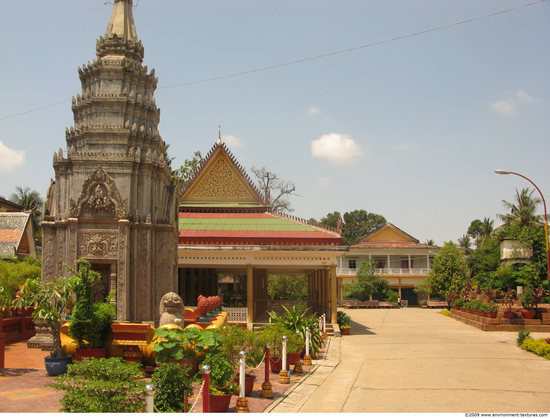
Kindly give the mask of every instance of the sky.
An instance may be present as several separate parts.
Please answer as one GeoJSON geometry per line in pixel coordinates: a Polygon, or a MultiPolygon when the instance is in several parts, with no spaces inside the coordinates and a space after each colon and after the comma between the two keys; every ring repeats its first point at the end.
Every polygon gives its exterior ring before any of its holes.
{"type": "MultiPolygon", "coordinates": [[[[506,213],[502,201],[514,202],[515,190],[533,186],[516,175],[495,175],[494,169],[505,169],[527,175],[550,199],[550,1],[483,0],[319,0],[315,1],[295,0],[134,0],[133,12],[138,36],[145,48],[144,64],[160,78],[155,101],[161,110],[160,135],[168,145],[175,169],[199,150],[204,156],[217,141],[219,124],[223,140],[244,168],[264,167],[296,185],[297,196],[291,197],[294,217],[318,220],[335,211],[342,213],[360,209],[385,216],[386,220],[423,242],[431,238],[440,246],[465,234],[472,220],[488,217],[498,225],[497,213],[506,213]]],[[[0,195],[9,198],[17,186],[32,188],[45,197],[50,178],[54,177],[52,156],[59,148],[66,149],[65,128],[72,125],[71,97],[81,92],[77,67],[95,59],[95,41],[105,33],[113,5],[103,0],[0,0],[0,78],[0,195]]]]}

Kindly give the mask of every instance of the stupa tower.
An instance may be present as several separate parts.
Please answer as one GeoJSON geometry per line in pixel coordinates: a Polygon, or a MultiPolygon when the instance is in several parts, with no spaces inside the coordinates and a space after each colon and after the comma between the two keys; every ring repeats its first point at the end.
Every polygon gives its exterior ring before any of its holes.
{"type": "Polygon", "coordinates": [[[71,99],[75,125],[66,129],[66,153],[61,149],[52,157],[55,176],[48,191],[43,226],[43,280],[50,281],[53,277],[70,274],[62,265],[74,266],[76,258],[87,258],[94,269],[102,273],[102,281],[97,286],[97,298],[116,288],[117,319],[122,320],[154,320],[158,315],[158,303],[164,294],[174,290],[176,281],[177,203],[174,187],[170,186],[171,172],[165,161],[165,144],[158,132],[160,110],[156,105],[154,94],[158,81],[153,68],[149,74],[147,67],[143,65],[144,47],[137,37],[132,11],[132,0],[114,0],[113,11],[104,36],[96,42],[96,59],[78,68],[82,91],[71,99]]]}

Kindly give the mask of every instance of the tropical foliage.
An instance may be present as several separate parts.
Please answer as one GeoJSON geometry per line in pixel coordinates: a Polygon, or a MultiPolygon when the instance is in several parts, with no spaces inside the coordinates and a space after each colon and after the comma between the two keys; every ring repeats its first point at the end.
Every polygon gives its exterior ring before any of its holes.
{"type": "Polygon", "coordinates": [[[65,375],[59,376],[51,383],[46,385],[64,393],[60,402],[62,406],[60,412],[81,412],[85,413],[98,412],[141,412],[145,406],[145,380],[141,379],[142,374],[137,363],[125,363],[121,357],[113,357],[108,359],[88,359],[70,364],[65,375]]]}
{"type": "Polygon", "coordinates": [[[0,260],[0,286],[4,287],[11,297],[12,299],[15,298],[16,293],[21,285],[29,278],[37,278],[41,277],[41,260],[31,257],[27,257],[21,261],[14,257],[9,260],[0,260]]]}
{"type": "Polygon", "coordinates": [[[516,203],[510,203],[504,200],[503,201],[504,207],[510,211],[506,214],[499,214],[498,216],[504,223],[504,227],[520,227],[541,226],[542,215],[536,215],[537,207],[542,201],[540,198],[532,196],[535,190],[529,190],[529,188],[524,188],[519,193],[516,188],[516,203]]]}
{"type": "Polygon", "coordinates": [[[268,294],[271,300],[302,300],[307,299],[308,283],[308,278],[304,275],[268,275],[268,294]]]}
{"type": "Polygon", "coordinates": [[[178,363],[161,363],[156,367],[151,379],[151,381],[155,388],[154,401],[155,408],[160,412],[184,412],[184,401],[183,392],[187,391],[188,397],[191,397],[193,393],[192,383],[191,378],[186,374],[191,365],[184,365],[183,370],[178,363]]]}

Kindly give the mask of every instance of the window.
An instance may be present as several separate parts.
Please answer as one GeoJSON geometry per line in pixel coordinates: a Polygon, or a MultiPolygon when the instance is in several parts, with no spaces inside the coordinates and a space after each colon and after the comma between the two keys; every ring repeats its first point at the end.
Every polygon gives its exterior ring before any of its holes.
{"type": "Polygon", "coordinates": [[[356,260],[348,260],[348,268],[350,269],[354,269],[358,268],[356,266],[356,260]]]}

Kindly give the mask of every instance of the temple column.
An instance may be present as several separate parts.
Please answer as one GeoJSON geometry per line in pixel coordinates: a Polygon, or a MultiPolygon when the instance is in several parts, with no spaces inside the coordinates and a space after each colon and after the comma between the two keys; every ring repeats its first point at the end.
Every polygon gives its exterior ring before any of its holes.
{"type": "Polygon", "coordinates": [[[254,269],[252,265],[247,265],[247,302],[248,318],[247,320],[248,324],[253,324],[254,320],[254,269]]]}

